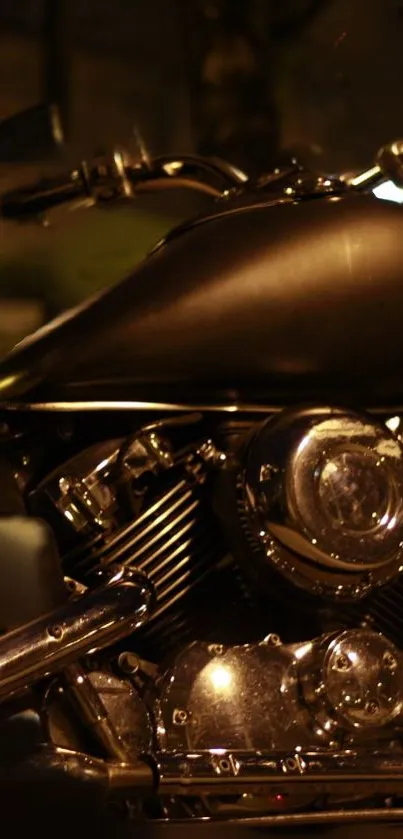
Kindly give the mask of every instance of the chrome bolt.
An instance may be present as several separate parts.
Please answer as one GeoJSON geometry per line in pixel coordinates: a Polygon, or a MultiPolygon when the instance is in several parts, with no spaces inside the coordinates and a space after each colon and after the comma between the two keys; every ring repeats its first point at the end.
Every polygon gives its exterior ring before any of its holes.
{"type": "Polygon", "coordinates": [[[286,768],[290,771],[296,771],[298,768],[298,763],[296,759],[294,758],[287,758],[285,762],[286,764],[286,768]]]}
{"type": "Polygon", "coordinates": [[[71,489],[71,482],[68,478],[64,477],[61,477],[59,481],[59,488],[63,495],[67,494],[71,489]]]}
{"type": "Polygon", "coordinates": [[[215,656],[219,656],[223,655],[224,651],[224,649],[223,645],[219,644],[212,644],[208,646],[208,651],[211,655],[215,656]]]}
{"type": "Polygon", "coordinates": [[[349,659],[346,655],[341,653],[337,657],[335,662],[335,666],[338,671],[343,672],[347,671],[351,668],[351,663],[349,659]]]}
{"type": "Polygon", "coordinates": [[[270,464],[265,464],[261,466],[259,478],[261,482],[270,481],[279,471],[279,469],[275,467],[270,464]]]}
{"type": "Polygon", "coordinates": [[[365,706],[365,711],[368,716],[374,716],[379,713],[380,708],[379,704],[376,700],[372,700],[372,701],[367,702],[365,706]]]}
{"type": "Polygon", "coordinates": [[[397,666],[397,661],[395,657],[390,651],[386,651],[383,656],[383,663],[385,667],[391,671],[392,671],[396,670],[397,666]]]}
{"type": "Polygon", "coordinates": [[[264,638],[264,643],[270,646],[280,646],[283,644],[279,635],[274,633],[271,633],[264,638]]]}
{"type": "Polygon", "coordinates": [[[188,720],[188,714],[186,710],[182,709],[175,709],[173,713],[173,724],[177,726],[182,726],[186,724],[188,720]]]}
{"type": "Polygon", "coordinates": [[[230,760],[225,758],[223,758],[219,760],[218,767],[221,772],[225,773],[229,773],[231,768],[230,760]]]}
{"type": "Polygon", "coordinates": [[[127,651],[120,654],[118,658],[118,666],[125,674],[129,675],[133,675],[139,670],[140,664],[138,657],[132,652],[127,651]]]}
{"type": "Polygon", "coordinates": [[[53,638],[56,640],[60,640],[62,638],[63,634],[63,630],[61,626],[59,625],[55,625],[48,627],[47,631],[49,636],[53,638]]]}

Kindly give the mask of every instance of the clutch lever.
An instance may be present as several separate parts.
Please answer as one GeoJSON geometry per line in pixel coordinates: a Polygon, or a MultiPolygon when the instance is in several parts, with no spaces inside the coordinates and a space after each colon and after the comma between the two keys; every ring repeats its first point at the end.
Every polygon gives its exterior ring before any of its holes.
{"type": "Polygon", "coordinates": [[[116,148],[111,155],[94,158],[90,163],[83,163],[69,174],[50,179],[39,181],[28,187],[14,190],[6,193],[0,198],[0,215],[4,218],[16,220],[25,220],[38,216],[59,205],[86,198],[90,204],[103,205],[134,199],[137,193],[159,191],[168,188],[189,188],[203,192],[217,198],[242,187],[248,180],[247,176],[237,168],[226,162],[189,155],[172,158],[168,157],[159,157],[149,162],[134,163],[124,151],[116,148]]]}

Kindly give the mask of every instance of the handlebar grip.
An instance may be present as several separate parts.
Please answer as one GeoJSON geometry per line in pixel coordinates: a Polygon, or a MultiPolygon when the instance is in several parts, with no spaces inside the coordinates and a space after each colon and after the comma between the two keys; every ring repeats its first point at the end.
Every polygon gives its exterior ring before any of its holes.
{"type": "Polygon", "coordinates": [[[43,181],[39,184],[35,184],[27,188],[17,189],[4,194],[0,200],[0,215],[7,219],[21,219],[43,214],[48,210],[56,206],[82,197],[86,195],[85,185],[78,171],[67,179],[63,178],[56,180],[43,181]]]}

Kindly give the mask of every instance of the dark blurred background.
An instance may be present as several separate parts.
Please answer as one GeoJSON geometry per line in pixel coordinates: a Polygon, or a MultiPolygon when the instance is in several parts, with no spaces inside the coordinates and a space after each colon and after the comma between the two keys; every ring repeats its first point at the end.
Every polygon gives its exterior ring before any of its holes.
{"type": "MultiPolygon", "coordinates": [[[[225,157],[253,174],[271,169],[282,154],[292,150],[317,171],[330,173],[367,167],[380,145],[403,134],[403,0],[122,0],[0,0],[0,119],[43,101],[55,101],[61,108],[67,130],[67,144],[61,164],[69,164],[118,143],[135,150],[134,128],[138,127],[152,154],[193,151],[225,157]]],[[[178,220],[203,208],[202,200],[170,193],[168,197],[141,198],[135,205],[114,211],[84,210],[52,213],[48,226],[1,223],[0,290],[0,352],[45,319],[126,274],[160,236],[178,220]]],[[[44,166],[0,166],[0,192],[36,178],[44,166]]]]}

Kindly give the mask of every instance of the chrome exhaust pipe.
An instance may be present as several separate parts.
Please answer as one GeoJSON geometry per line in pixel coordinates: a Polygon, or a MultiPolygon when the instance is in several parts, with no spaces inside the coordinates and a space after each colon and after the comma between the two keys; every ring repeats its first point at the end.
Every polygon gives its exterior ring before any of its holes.
{"type": "Polygon", "coordinates": [[[45,678],[62,671],[71,663],[84,656],[116,643],[141,626],[147,621],[152,607],[154,596],[152,587],[147,578],[139,572],[114,568],[107,583],[76,599],[70,600],[50,613],[5,635],[0,638],[0,701],[11,698],[26,688],[45,678]]]}

